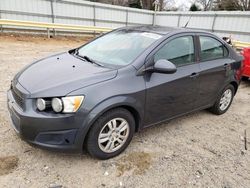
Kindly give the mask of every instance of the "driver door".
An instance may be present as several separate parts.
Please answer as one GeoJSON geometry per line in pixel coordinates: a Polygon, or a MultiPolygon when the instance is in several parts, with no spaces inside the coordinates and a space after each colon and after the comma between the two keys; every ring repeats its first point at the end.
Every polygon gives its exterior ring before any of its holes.
{"type": "Polygon", "coordinates": [[[191,111],[194,109],[198,94],[198,79],[200,68],[197,62],[195,46],[195,37],[192,35],[181,35],[168,40],[150,57],[148,62],[146,66],[154,64],[157,60],[161,59],[165,59],[171,62],[176,65],[177,69],[175,73],[171,74],[157,73],[155,72],[151,73],[149,72],[145,74],[146,90],[145,124],[148,125],[169,119],[174,117],[191,111]]]}

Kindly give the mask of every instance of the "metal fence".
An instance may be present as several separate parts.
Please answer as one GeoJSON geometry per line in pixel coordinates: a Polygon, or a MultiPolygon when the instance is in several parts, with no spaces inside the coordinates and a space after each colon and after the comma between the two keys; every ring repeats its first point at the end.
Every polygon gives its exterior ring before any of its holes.
{"type": "Polygon", "coordinates": [[[233,39],[250,42],[250,12],[173,12],[157,12],[124,7],[90,2],[81,0],[0,0],[0,18],[4,19],[23,20],[56,23],[71,24],[91,26],[109,27],[114,28],[133,25],[160,25],[167,26],[182,27],[190,20],[187,27],[192,28],[205,30],[213,32],[221,36],[227,36],[231,35],[233,39]]]}

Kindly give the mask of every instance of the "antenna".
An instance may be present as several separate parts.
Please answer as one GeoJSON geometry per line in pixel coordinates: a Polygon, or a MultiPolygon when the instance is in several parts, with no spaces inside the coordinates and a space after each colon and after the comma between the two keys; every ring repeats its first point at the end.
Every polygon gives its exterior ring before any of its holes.
{"type": "Polygon", "coordinates": [[[189,22],[191,19],[192,15],[191,14],[187,22],[184,27],[185,29],[189,23],[189,22]]]}

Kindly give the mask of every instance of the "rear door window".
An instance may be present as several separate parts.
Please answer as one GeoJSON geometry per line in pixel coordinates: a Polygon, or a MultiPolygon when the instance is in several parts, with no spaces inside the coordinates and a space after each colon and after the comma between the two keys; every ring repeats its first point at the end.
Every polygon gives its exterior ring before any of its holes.
{"type": "Polygon", "coordinates": [[[200,59],[202,61],[207,61],[222,58],[228,56],[228,52],[224,45],[219,41],[211,37],[207,36],[201,36],[199,37],[200,41],[200,48],[201,46],[200,59]]]}

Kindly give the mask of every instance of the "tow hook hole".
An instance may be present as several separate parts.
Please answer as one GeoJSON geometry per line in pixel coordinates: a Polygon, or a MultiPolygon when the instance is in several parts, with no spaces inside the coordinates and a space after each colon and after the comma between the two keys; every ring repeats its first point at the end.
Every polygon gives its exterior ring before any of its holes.
{"type": "Polygon", "coordinates": [[[68,139],[65,139],[66,144],[67,143],[70,143],[68,139]]]}
{"type": "Polygon", "coordinates": [[[71,66],[74,68],[75,68],[75,65],[71,66]]]}

